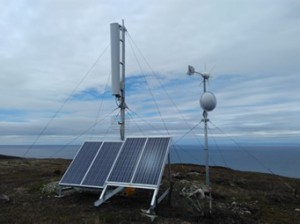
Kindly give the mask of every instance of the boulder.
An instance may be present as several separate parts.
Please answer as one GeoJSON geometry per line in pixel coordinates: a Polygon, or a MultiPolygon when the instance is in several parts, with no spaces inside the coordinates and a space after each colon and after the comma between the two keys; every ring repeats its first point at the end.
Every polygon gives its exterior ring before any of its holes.
{"type": "Polygon", "coordinates": [[[10,199],[7,195],[3,194],[0,194],[0,204],[6,203],[10,201],[10,199]]]}

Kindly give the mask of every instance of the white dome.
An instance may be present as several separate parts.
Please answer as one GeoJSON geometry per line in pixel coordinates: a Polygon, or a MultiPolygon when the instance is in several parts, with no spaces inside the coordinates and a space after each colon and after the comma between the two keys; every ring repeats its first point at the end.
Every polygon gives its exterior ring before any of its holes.
{"type": "Polygon", "coordinates": [[[211,92],[207,92],[203,93],[200,99],[200,106],[201,106],[203,110],[208,111],[212,111],[216,106],[216,99],[215,95],[211,92]]]}

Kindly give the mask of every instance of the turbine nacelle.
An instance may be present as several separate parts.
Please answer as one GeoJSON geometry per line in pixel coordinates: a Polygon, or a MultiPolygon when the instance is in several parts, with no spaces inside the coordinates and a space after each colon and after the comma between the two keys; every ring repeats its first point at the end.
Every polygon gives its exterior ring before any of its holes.
{"type": "Polygon", "coordinates": [[[201,76],[206,79],[209,79],[210,75],[210,73],[208,72],[205,72],[201,73],[201,76]]]}

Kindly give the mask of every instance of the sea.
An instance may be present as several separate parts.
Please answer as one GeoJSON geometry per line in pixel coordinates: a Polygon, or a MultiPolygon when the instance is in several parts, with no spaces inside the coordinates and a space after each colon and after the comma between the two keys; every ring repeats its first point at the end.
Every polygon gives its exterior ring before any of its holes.
{"type": "MultiPolygon", "coordinates": [[[[208,151],[210,166],[220,166],[242,171],[250,171],[273,174],[294,178],[300,178],[300,146],[248,146],[240,148],[240,147],[226,145],[226,146],[211,147],[208,151]]],[[[14,156],[30,158],[54,158],[73,159],[80,148],[80,145],[69,145],[65,146],[59,145],[36,145],[32,146],[20,145],[0,145],[0,154],[14,156]]],[[[205,158],[206,152],[202,147],[191,145],[173,145],[170,149],[170,162],[173,163],[192,164],[205,165],[205,158]]]]}

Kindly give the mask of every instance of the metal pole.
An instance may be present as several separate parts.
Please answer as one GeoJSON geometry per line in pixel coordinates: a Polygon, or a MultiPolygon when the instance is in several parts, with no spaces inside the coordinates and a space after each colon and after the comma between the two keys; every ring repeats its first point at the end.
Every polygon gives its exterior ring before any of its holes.
{"type": "Polygon", "coordinates": [[[207,112],[205,111],[203,112],[204,126],[204,134],[205,134],[204,138],[205,142],[205,146],[204,151],[205,149],[206,166],[206,185],[209,190],[210,183],[209,178],[209,161],[208,146],[208,142],[207,125],[207,112]]]}
{"type": "Polygon", "coordinates": [[[125,35],[126,29],[124,25],[124,20],[122,20],[122,25],[121,29],[122,33],[122,40],[121,38],[122,46],[122,61],[121,63],[122,67],[121,86],[121,96],[120,113],[121,118],[120,127],[120,137],[122,141],[125,139],[125,111],[126,107],[125,98],[125,35]]]}
{"type": "MultiPolygon", "coordinates": [[[[205,144],[204,148],[205,152],[205,161],[206,179],[206,185],[209,195],[209,209],[211,213],[212,205],[212,201],[211,194],[210,183],[209,166],[209,158],[208,143],[208,139],[207,122],[209,121],[207,117],[208,117],[208,115],[207,111],[203,111],[204,130],[204,138],[205,144]]],[[[204,94],[206,91],[206,77],[203,77],[203,82],[204,94]]]]}
{"type": "Polygon", "coordinates": [[[211,191],[210,184],[209,165],[209,158],[208,143],[208,139],[207,122],[209,121],[207,117],[207,113],[205,110],[203,113],[204,127],[205,149],[204,147],[205,153],[205,157],[206,163],[205,167],[206,173],[206,187],[208,191],[209,195],[209,207],[211,213],[212,205],[211,191]]]}

